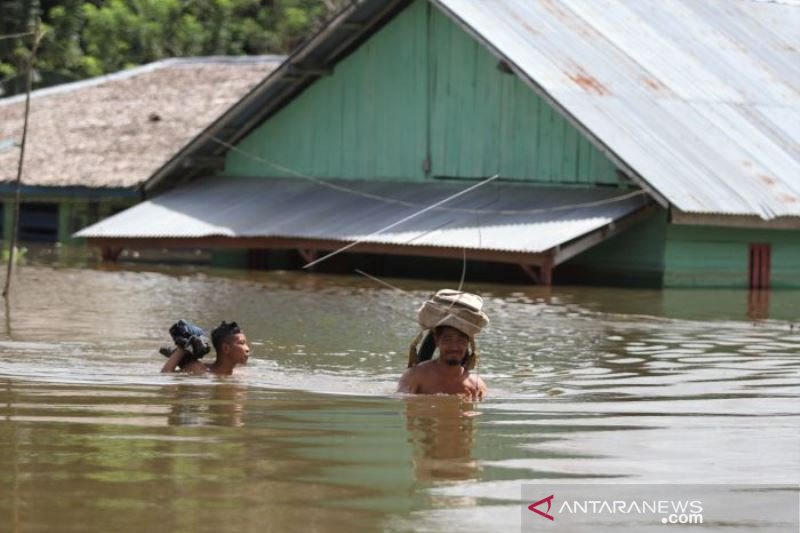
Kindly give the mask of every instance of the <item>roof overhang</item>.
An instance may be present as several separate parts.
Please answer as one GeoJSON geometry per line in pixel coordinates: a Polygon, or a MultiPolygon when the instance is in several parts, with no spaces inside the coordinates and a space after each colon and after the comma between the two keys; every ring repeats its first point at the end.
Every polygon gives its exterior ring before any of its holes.
{"type": "Polygon", "coordinates": [[[800,230],[800,217],[779,217],[768,220],[755,216],[717,215],[713,214],[693,213],[687,213],[673,208],[670,212],[670,221],[672,224],[683,225],[706,226],[734,228],[779,230],[800,230]]]}
{"type": "Polygon", "coordinates": [[[430,206],[464,191],[470,183],[452,182],[418,183],[333,180],[329,181],[276,178],[216,178],[206,178],[164,193],[83,230],[74,236],[90,239],[88,244],[106,248],[154,248],[171,247],[335,250],[351,243],[359,243],[347,251],[447,258],[461,258],[465,251],[470,259],[534,265],[555,266],[614,235],[651,214],[652,203],[643,191],[600,188],[541,187],[516,184],[489,184],[448,201],[435,209],[419,213],[430,206]]]}

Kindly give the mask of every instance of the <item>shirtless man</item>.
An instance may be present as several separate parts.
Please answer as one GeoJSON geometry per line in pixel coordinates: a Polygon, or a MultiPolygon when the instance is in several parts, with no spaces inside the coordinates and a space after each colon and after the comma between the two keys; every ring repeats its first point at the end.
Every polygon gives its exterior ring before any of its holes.
{"type": "Polygon", "coordinates": [[[231,375],[235,366],[246,364],[250,353],[250,348],[243,332],[235,322],[227,323],[223,321],[211,334],[211,341],[216,353],[216,359],[213,363],[207,364],[203,363],[196,358],[178,368],[183,358],[187,353],[182,347],[178,346],[175,351],[171,354],[162,368],[161,373],[169,373],[177,370],[192,374],[205,374],[210,373],[218,375],[231,375]]]}
{"type": "Polygon", "coordinates": [[[433,331],[435,345],[439,352],[438,358],[420,363],[407,369],[399,381],[398,392],[416,394],[455,394],[462,395],[474,400],[483,399],[487,392],[486,386],[481,378],[471,374],[465,366],[469,353],[470,339],[468,335],[451,326],[437,326],[433,331]]]}

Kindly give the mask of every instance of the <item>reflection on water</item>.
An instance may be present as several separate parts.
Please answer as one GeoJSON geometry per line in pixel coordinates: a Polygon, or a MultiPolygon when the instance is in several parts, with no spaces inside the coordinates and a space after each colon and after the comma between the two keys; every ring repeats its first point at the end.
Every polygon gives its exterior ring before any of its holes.
{"type": "Polygon", "coordinates": [[[170,410],[167,424],[175,426],[219,426],[240,427],[244,425],[244,406],[247,400],[247,388],[240,384],[234,383],[222,383],[217,386],[207,389],[185,384],[178,384],[164,388],[162,395],[170,400],[170,410]]]}
{"type": "Polygon", "coordinates": [[[416,281],[398,282],[409,293],[387,290],[365,279],[269,272],[77,270],[38,266],[19,269],[0,345],[0,530],[216,531],[220,529],[264,529],[478,531],[520,528],[520,485],[532,481],[797,483],[800,478],[800,403],[800,330],[794,325],[800,315],[798,293],[774,292],[768,298],[735,291],[651,291],[493,286],[467,286],[484,294],[493,325],[481,337],[480,375],[490,385],[491,399],[475,404],[448,397],[400,398],[393,393],[409,341],[416,335],[415,308],[438,285],[416,281]],[[196,377],[158,374],[162,361],[155,349],[167,340],[166,327],[182,316],[210,328],[224,318],[242,323],[254,350],[250,363],[230,377],[196,377]]]}
{"type": "Polygon", "coordinates": [[[422,396],[405,400],[406,408],[407,427],[414,451],[414,472],[416,480],[421,482],[448,480],[478,480],[480,467],[478,461],[472,456],[475,428],[474,419],[479,413],[473,410],[475,404],[465,402],[456,397],[437,397],[433,398],[422,396]]]}

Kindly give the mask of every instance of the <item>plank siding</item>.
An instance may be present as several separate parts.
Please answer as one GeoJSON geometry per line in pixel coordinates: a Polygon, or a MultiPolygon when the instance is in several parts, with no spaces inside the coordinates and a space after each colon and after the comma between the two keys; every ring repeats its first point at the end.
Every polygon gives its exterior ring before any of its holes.
{"type": "Polygon", "coordinates": [[[561,266],[569,281],[580,283],[593,283],[617,285],[658,287],[662,286],[665,261],[665,238],[668,228],[666,211],[662,210],[636,226],[592,248],[561,266]]]}
{"type": "Polygon", "coordinates": [[[615,165],[515,76],[499,71],[497,60],[482,46],[426,1],[416,1],[335,67],[334,74],[317,81],[239,143],[238,148],[251,155],[280,165],[276,167],[234,151],[227,154],[225,171],[228,175],[287,177],[293,174],[279,167],[319,178],[336,178],[421,181],[427,177],[477,179],[498,173],[504,178],[546,184],[617,184],[615,165]],[[430,172],[426,173],[424,162],[430,157],[430,172]]]}
{"type": "Polygon", "coordinates": [[[665,287],[714,287],[747,288],[749,283],[748,270],[750,243],[764,243],[771,245],[771,264],[770,287],[775,288],[800,288],[800,235],[794,230],[758,230],[670,225],[667,232],[664,283],[665,287]]]}

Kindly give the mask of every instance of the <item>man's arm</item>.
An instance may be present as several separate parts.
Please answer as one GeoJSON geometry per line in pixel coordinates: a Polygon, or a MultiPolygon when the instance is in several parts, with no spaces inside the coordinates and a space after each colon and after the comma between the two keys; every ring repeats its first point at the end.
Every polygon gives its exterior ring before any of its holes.
{"type": "Polygon", "coordinates": [[[406,370],[399,380],[397,392],[402,393],[414,394],[418,393],[419,386],[418,373],[416,367],[411,367],[406,370]]]}
{"type": "Polygon", "coordinates": [[[161,373],[171,373],[176,371],[179,364],[186,352],[182,347],[177,347],[171,354],[161,369],[161,373]]]}
{"type": "Polygon", "coordinates": [[[483,380],[478,376],[474,376],[477,388],[477,399],[481,400],[485,398],[488,392],[487,388],[483,380]]]}

